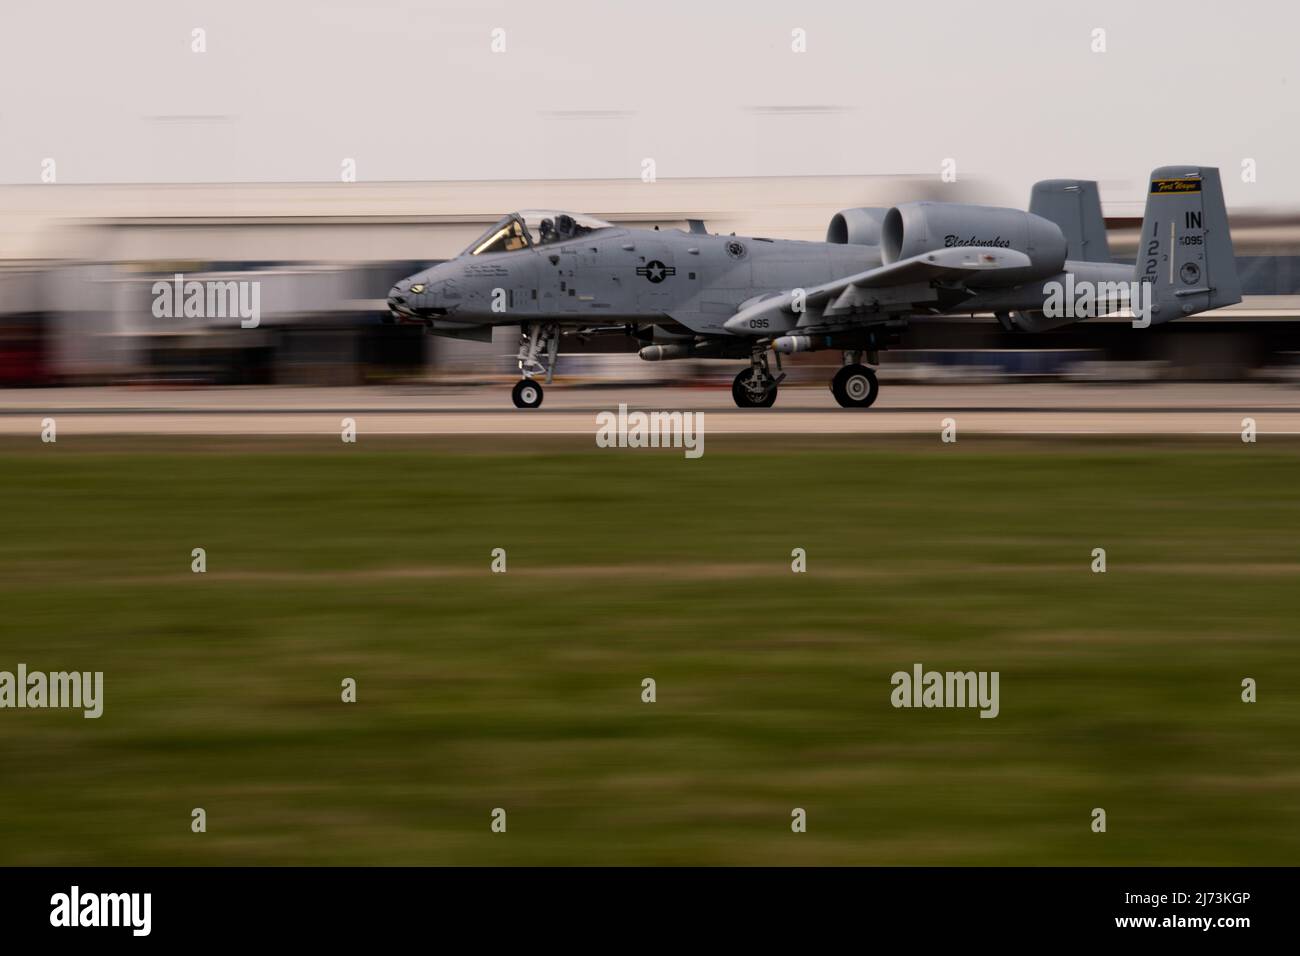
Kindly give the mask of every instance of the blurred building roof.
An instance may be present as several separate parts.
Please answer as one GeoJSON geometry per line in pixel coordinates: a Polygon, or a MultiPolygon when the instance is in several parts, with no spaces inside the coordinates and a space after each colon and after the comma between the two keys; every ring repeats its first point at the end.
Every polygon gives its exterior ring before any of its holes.
{"type": "Polygon", "coordinates": [[[963,182],[944,184],[934,176],[809,177],[631,180],[541,180],[533,181],[134,185],[0,185],[0,259],[66,258],[125,261],[166,257],[349,261],[441,258],[455,254],[486,224],[518,208],[547,207],[584,212],[619,223],[679,224],[690,218],[704,219],[710,231],[820,240],[833,213],[851,206],[888,205],[910,199],[972,200],[979,187],[963,182]]]}

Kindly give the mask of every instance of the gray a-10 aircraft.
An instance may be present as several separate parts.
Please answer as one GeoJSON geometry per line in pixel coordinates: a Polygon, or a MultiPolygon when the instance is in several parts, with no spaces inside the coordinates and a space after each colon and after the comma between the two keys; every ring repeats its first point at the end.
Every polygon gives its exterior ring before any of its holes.
{"type": "Polygon", "coordinates": [[[643,341],[642,359],[749,358],[732,385],[733,398],[739,407],[771,407],[777,396],[783,354],[822,349],[842,350],[845,361],[830,386],[841,407],[868,408],[879,393],[873,366],[907,322],[923,317],[993,313],[1008,331],[1038,332],[1129,307],[1145,326],[1241,301],[1218,169],[1175,165],[1154,170],[1151,176],[1136,265],[1111,260],[1095,182],[1051,179],[1034,185],[1029,211],[945,202],[908,202],[889,208],[848,208],[831,218],[826,243],[711,235],[694,219],[688,231],[626,228],[581,215],[537,211],[509,214],[456,257],[403,280],[392,289],[387,302],[395,321],[422,323],[433,334],[490,342],[494,325],[520,326],[519,380],[512,393],[516,407],[535,408],[543,401],[538,375],[551,382],[562,337],[630,332],[643,341]],[[1093,291],[1082,311],[1062,300],[1061,289],[1093,291]],[[776,354],[776,375],[769,369],[768,352],[776,354]]]}

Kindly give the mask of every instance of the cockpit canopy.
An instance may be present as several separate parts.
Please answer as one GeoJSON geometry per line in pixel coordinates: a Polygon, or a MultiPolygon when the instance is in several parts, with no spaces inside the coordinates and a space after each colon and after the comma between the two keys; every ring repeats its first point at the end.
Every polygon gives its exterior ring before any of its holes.
{"type": "Polygon", "coordinates": [[[484,255],[542,246],[578,238],[602,229],[612,228],[612,224],[589,216],[550,210],[526,210],[503,217],[466,248],[462,255],[484,255]]]}

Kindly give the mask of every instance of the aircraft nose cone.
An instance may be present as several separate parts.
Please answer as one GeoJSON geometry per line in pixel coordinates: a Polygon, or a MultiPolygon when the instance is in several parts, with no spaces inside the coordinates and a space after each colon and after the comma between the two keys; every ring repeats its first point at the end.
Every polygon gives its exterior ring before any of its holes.
{"type": "Polygon", "coordinates": [[[410,303],[412,296],[407,282],[403,281],[394,286],[390,291],[387,298],[387,303],[390,317],[389,321],[403,322],[408,320],[413,315],[410,303]]]}

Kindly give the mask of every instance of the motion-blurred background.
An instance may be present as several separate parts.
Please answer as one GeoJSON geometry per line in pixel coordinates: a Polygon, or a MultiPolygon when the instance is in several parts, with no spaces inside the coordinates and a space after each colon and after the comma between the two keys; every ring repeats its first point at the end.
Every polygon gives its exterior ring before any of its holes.
{"type": "MultiPolygon", "coordinates": [[[[534,182],[0,187],[11,217],[0,278],[0,386],[76,384],[355,384],[418,380],[466,383],[513,376],[517,333],[501,328],[491,345],[425,336],[418,328],[385,325],[384,295],[394,282],[433,261],[453,256],[505,210],[539,204],[587,211],[621,223],[680,228],[688,218],[703,218],[713,231],[818,238],[836,209],[945,195],[984,200],[993,189],[979,184],[942,184],[935,178],[882,176],[672,180],[649,184],[604,180],[534,182]],[[190,279],[260,280],[262,319],[257,329],[240,328],[239,319],[155,318],[153,284],[179,273],[190,279]]],[[[1048,378],[1099,380],[1292,378],[1300,348],[1300,216],[1238,214],[1232,223],[1246,296],[1241,304],[1138,336],[1119,316],[1036,336],[1003,332],[992,316],[917,322],[884,361],[892,382],[1048,378]]],[[[642,343],[629,335],[566,344],[560,372],[570,382],[681,380],[718,373],[729,379],[734,363],[643,363],[634,353],[642,343]]],[[[1131,256],[1139,220],[1125,215],[1109,218],[1117,257],[1131,256]]],[[[803,366],[837,361],[838,354],[800,356],[803,366]]]]}

